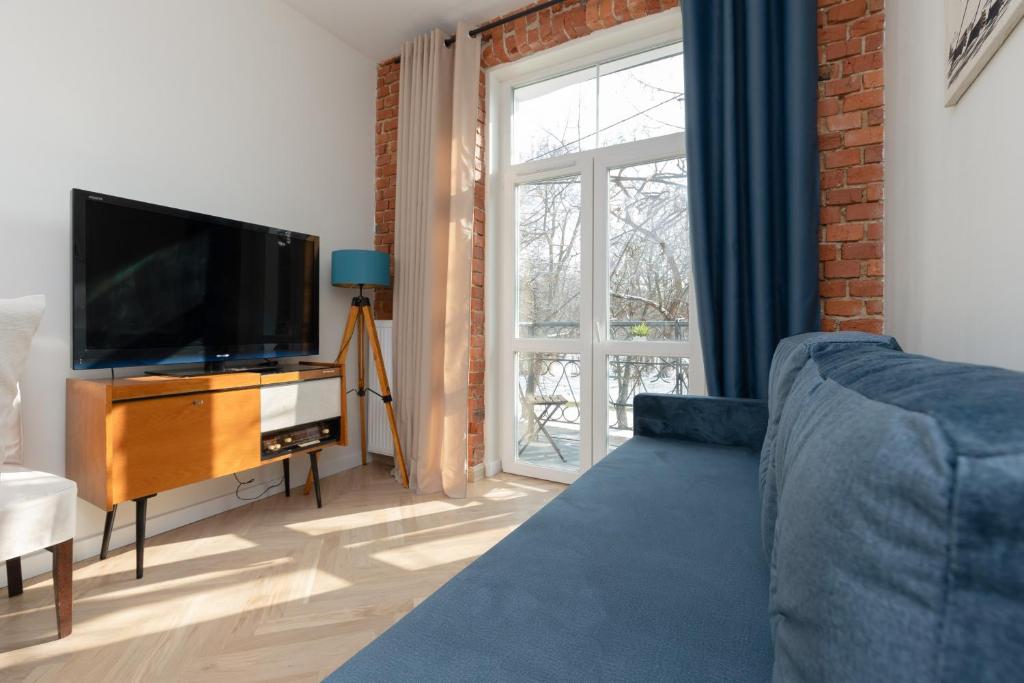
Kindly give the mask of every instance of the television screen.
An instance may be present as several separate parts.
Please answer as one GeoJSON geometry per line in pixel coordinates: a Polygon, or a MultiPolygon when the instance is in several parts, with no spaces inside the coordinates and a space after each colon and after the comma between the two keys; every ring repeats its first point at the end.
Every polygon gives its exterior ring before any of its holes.
{"type": "Polygon", "coordinates": [[[73,364],[74,369],[261,359],[318,354],[318,237],[179,210],[77,189],[72,191],[73,215],[73,364]]]}

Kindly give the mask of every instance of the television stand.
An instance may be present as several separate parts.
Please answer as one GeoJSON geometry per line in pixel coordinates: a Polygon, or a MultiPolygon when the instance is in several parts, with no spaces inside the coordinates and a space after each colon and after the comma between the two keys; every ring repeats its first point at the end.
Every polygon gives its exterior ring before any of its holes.
{"type": "Polygon", "coordinates": [[[310,458],[318,508],[322,505],[316,459],[323,447],[347,444],[344,365],[308,361],[293,365],[265,365],[247,371],[235,370],[212,374],[162,374],[110,379],[68,379],[67,389],[66,474],[78,484],[78,496],[106,512],[101,558],[107,555],[117,505],[134,501],[137,507],[136,540],[137,577],[142,578],[146,505],[149,498],[171,489],[276,463],[283,467],[285,481],[290,485],[288,459],[302,455],[310,458]]]}

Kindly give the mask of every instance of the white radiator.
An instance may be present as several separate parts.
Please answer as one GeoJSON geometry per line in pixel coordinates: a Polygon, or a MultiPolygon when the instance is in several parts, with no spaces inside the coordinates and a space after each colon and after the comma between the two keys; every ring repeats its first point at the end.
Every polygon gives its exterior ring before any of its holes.
{"type": "MultiPolygon", "coordinates": [[[[375,395],[368,392],[367,401],[367,447],[369,452],[394,457],[393,441],[387,416],[383,402],[375,395]]],[[[392,321],[388,320],[376,321],[379,339],[389,384],[394,391],[393,372],[393,348],[392,321]]],[[[367,360],[368,387],[374,391],[380,393],[380,388],[372,357],[372,352],[368,351],[371,356],[367,360]]]]}

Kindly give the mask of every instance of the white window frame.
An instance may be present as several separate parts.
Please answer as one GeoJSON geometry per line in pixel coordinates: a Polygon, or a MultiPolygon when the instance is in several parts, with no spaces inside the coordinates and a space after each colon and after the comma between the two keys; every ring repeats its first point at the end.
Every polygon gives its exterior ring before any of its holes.
{"type": "Polygon", "coordinates": [[[693,283],[689,289],[689,341],[630,342],[609,340],[603,316],[594,316],[594,310],[608,310],[607,261],[592,258],[597,240],[607,241],[607,220],[594,220],[600,211],[607,215],[607,192],[595,192],[611,168],[685,156],[685,134],[680,133],[511,165],[512,94],[515,88],[680,41],[682,33],[680,12],[667,11],[581,38],[513,63],[492,68],[487,74],[488,145],[486,211],[488,227],[485,249],[485,334],[487,339],[485,377],[485,470],[488,477],[502,470],[502,454],[514,446],[515,438],[512,419],[517,381],[512,354],[533,351],[581,353],[581,423],[591,425],[591,435],[580,434],[593,447],[586,463],[582,443],[579,472],[570,472],[516,463],[516,473],[570,483],[605,455],[606,421],[592,419],[591,407],[608,403],[607,371],[600,374],[604,381],[593,381],[595,364],[602,368],[612,355],[662,355],[689,358],[689,394],[702,394],[706,391],[696,315],[693,283]],[[595,229],[583,231],[581,247],[584,257],[581,275],[581,301],[593,301],[593,307],[580,306],[580,339],[515,339],[516,274],[514,260],[507,257],[516,250],[517,233],[513,219],[516,184],[567,175],[581,175],[583,222],[595,229]]]}

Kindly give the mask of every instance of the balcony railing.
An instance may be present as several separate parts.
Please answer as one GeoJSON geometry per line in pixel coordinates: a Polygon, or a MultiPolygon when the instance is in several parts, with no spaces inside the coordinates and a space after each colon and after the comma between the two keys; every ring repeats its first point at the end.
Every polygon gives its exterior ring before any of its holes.
{"type": "MultiPolygon", "coordinates": [[[[608,414],[609,426],[615,429],[632,429],[631,415],[633,398],[637,393],[687,394],[689,385],[689,358],[636,355],[610,355],[607,359],[608,385],[608,414]]],[[[550,418],[551,422],[573,425],[580,425],[581,390],[580,385],[581,370],[579,357],[572,354],[534,352],[520,354],[519,380],[522,397],[547,396],[561,396],[565,402],[554,408],[550,418]]],[[[659,325],[661,331],[684,339],[688,325],[686,320],[659,325]]],[[[624,328],[628,331],[635,323],[622,322],[614,324],[612,330],[624,328]]],[[[560,323],[541,323],[533,325],[555,326],[560,323]]],[[[656,325],[648,322],[648,326],[653,329],[656,325]]],[[[526,420],[532,419],[527,412],[526,420]]]]}
{"type": "MultiPolygon", "coordinates": [[[[621,321],[612,321],[609,325],[611,340],[629,340],[638,338],[633,332],[639,326],[644,325],[649,329],[645,339],[651,341],[686,341],[689,336],[689,320],[685,319],[664,321],[643,321],[639,320],[621,321]]],[[[544,322],[519,322],[520,338],[579,338],[579,323],[572,321],[546,321],[544,322]]]]}

